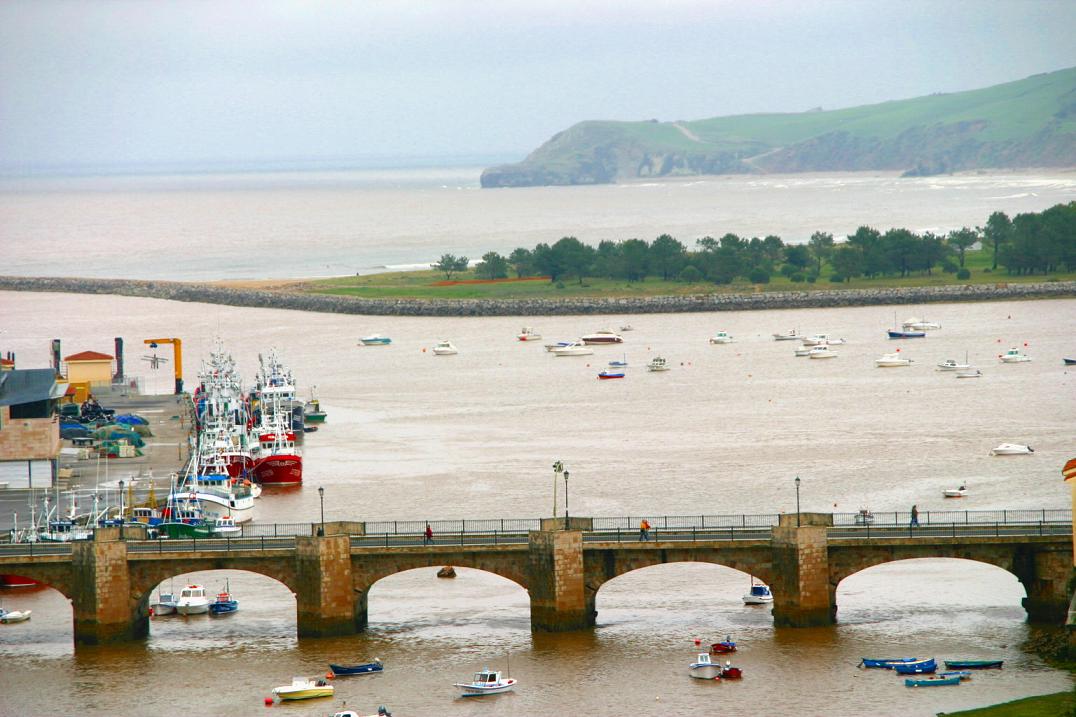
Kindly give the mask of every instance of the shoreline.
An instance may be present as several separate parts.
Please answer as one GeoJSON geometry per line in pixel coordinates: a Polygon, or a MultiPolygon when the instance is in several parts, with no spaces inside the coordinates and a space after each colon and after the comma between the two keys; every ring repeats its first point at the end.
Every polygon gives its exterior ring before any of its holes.
{"type": "Polygon", "coordinates": [[[967,301],[986,301],[1076,297],[1076,281],[975,285],[956,285],[875,289],[837,289],[625,298],[521,299],[463,299],[457,300],[377,299],[302,293],[293,289],[303,285],[302,281],[230,282],[209,283],[63,277],[24,277],[0,276],[0,291],[48,292],[115,295],[232,306],[378,316],[522,316],[675,313],[914,304],[967,301]]]}

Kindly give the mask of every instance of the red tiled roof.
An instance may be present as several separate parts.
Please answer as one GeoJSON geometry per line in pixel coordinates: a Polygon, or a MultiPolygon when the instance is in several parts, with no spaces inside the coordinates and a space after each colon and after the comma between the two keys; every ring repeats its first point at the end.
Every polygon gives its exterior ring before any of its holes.
{"type": "Polygon", "coordinates": [[[11,359],[4,358],[0,358],[0,365],[8,365],[13,366],[15,365],[15,361],[11,359]]]}
{"type": "Polygon", "coordinates": [[[89,361],[112,360],[113,356],[93,351],[84,351],[79,353],[73,354],[65,357],[64,361],[89,361]]]}

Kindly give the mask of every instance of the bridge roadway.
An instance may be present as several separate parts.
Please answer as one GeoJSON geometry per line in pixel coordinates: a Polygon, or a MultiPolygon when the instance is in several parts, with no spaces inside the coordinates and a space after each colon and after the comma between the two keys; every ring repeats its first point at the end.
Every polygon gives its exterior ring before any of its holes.
{"type": "Polygon", "coordinates": [[[1025,586],[1029,620],[1063,623],[1068,607],[1067,582],[1073,566],[1072,521],[1068,513],[1051,520],[936,522],[918,527],[897,524],[833,525],[835,515],[810,513],[781,516],[777,526],[751,525],[749,521],[720,528],[678,527],[651,529],[648,541],[640,539],[639,530],[592,528],[598,519],[572,518],[566,531],[563,519],[542,521],[541,530],[439,532],[427,543],[422,534],[387,532],[367,535],[358,523],[325,523],[323,535],[290,535],[219,539],[141,540],[113,529],[99,529],[93,541],[0,544],[0,572],[22,574],[53,586],[73,601],[76,643],[95,643],[138,639],[148,634],[149,594],[166,578],[198,570],[235,569],[261,573],[286,584],[296,597],[299,637],[347,634],[366,628],[368,591],[380,579],[408,569],[452,565],[486,570],[510,579],[529,591],[533,629],[554,631],[584,629],[594,624],[596,594],[605,582],[630,571],[657,564],[680,562],[709,562],[742,570],[770,584],[775,596],[773,614],[777,626],[831,625],[837,619],[836,588],[845,577],[875,565],[896,560],[935,557],[963,558],[996,565],[1014,574],[1025,586]]]}

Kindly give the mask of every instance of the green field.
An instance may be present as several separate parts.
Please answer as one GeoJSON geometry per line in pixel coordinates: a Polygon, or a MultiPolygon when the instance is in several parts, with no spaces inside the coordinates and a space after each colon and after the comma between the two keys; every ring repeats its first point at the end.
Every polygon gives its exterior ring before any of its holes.
{"type": "Polygon", "coordinates": [[[937,713],[948,717],[1067,717],[1073,714],[1076,709],[1076,695],[1070,691],[1017,700],[987,707],[957,712],[945,713],[937,713]]]}
{"type": "MultiPolygon", "coordinates": [[[[707,282],[689,284],[652,277],[640,283],[587,277],[583,282],[569,278],[557,284],[541,281],[514,282],[444,286],[433,286],[445,276],[437,271],[421,271],[344,277],[304,282],[299,290],[310,293],[389,299],[404,298],[456,300],[463,299],[527,299],[614,298],[689,295],[716,293],[753,293],[757,287],[743,280],[720,286],[707,282]]],[[[966,253],[966,266],[971,272],[971,278],[963,281],[937,270],[930,276],[893,277],[870,279],[858,278],[846,283],[832,284],[826,279],[832,272],[825,266],[817,283],[793,282],[781,275],[773,275],[769,284],[758,285],[760,291],[812,291],[853,288],[876,288],[1038,282],[1050,280],[1067,281],[1076,280],[1076,272],[1029,276],[1010,277],[1001,270],[990,273],[983,271],[991,265],[991,254],[988,250],[966,253]]],[[[454,280],[474,278],[470,271],[452,276],[454,280]]]]}

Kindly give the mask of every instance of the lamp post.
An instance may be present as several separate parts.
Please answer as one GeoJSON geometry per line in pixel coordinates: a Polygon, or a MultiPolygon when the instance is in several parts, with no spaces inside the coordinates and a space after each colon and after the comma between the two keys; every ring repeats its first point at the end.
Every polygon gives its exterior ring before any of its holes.
{"type": "Polygon", "coordinates": [[[320,526],[318,530],[318,536],[322,538],[325,534],[324,529],[324,486],[319,486],[318,490],[320,503],[321,515],[321,521],[320,526]]]}
{"type": "Polygon", "coordinates": [[[554,476],[553,489],[553,507],[552,515],[555,520],[557,514],[557,486],[560,475],[564,470],[563,463],[558,460],[553,465],[554,476]]]}
{"type": "Polygon", "coordinates": [[[568,497],[568,480],[570,474],[568,470],[565,470],[563,476],[564,474],[565,490],[565,530],[569,530],[569,520],[568,497]]]}
{"type": "Polygon", "coordinates": [[[122,479],[118,482],[120,495],[119,508],[120,532],[120,538],[124,538],[124,487],[125,483],[122,479]]]}
{"type": "Polygon", "coordinates": [[[800,527],[801,523],[800,508],[800,486],[801,480],[799,476],[796,476],[795,481],[796,494],[797,518],[797,527],[800,527]]]}

